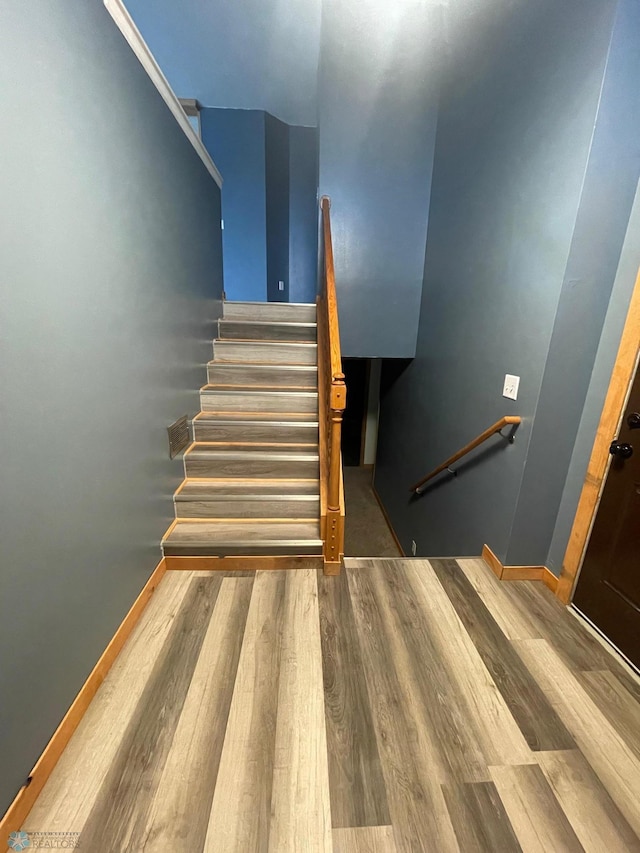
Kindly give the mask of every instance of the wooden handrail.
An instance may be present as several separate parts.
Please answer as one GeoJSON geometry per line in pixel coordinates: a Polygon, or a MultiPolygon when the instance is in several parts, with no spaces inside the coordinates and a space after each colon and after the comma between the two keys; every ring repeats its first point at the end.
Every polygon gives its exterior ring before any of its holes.
{"type": "Polygon", "coordinates": [[[321,531],[324,542],[324,561],[326,574],[336,574],[340,572],[344,553],[344,499],[342,477],[341,434],[343,413],[346,405],[346,386],[342,367],[330,215],[330,198],[323,196],[320,203],[322,214],[322,267],[317,305],[319,410],[321,531]]]}
{"type": "Polygon", "coordinates": [[[430,480],[447,469],[452,465],[484,442],[493,435],[499,432],[505,427],[510,425],[515,426],[521,424],[521,417],[517,416],[505,416],[491,426],[419,481],[410,488],[410,491],[415,492],[419,494],[422,487],[430,480]]]}
{"type": "Polygon", "coordinates": [[[324,266],[323,286],[327,305],[327,315],[329,323],[329,349],[331,374],[332,378],[340,376],[344,379],[342,371],[338,317],[334,262],[330,216],[330,200],[327,196],[323,196],[321,202],[323,229],[324,266]]]}

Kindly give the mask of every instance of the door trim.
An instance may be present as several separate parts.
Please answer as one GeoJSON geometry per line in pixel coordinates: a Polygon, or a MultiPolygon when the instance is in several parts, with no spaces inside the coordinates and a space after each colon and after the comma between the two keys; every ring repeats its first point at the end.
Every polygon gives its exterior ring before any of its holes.
{"type": "Polygon", "coordinates": [[[637,277],[597,431],[569,540],[564,557],[556,595],[565,605],[571,601],[584,558],[610,462],[609,447],[612,439],[618,432],[637,367],[640,353],[640,270],[637,277]]]}

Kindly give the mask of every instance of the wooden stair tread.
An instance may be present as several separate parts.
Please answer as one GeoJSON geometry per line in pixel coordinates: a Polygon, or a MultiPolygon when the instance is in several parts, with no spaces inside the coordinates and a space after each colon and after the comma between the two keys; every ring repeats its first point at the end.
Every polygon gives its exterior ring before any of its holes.
{"type": "MultiPolygon", "coordinates": [[[[289,354],[317,354],[317,343],[309,340],[285,340],[225,338],[215,338],[213,341],[214,353],[216,349],[233,349],[238,345],[244,345],[266,355],[271,350],[282,348],[289,354]]],[[[317,366],[317,362],[263,362],[264,363],[278,364],[294,366],[317,366]]],[[[235,357],[234,362],[239,361],[235,357]]],[[[262,362],[262,358],[257,361],[262,362]]]]}
{"type": "Polygon", "coordinates": [[[195,520],[249,520],[311,520],[315,523],[319,519],[320,507],[319,480],[264,480],[265,485],[258,479],[239,478],[234,488],[229,486],[229,481],[201,480],[189,478],[184,481],[174,496],[175,514],[178,519],[195,520]]]}
{"type": "Polygon", "coordinates": [[[289,365],[294,366],[317,366],[318,349],[315,341],[309,340],[297,341],[252,339],[246,340],[220,336],[213,341],[214,361],[221,364],[225,363],[262,362],[277,366],[289,365]]]}
{"type": "Polygon", "coordinates": [[[209,441],[200,439],[192,443],[199,446],[205,446],[206,450],[215,449],[232,452],[249,451],[260,451],[270,453],[278,453],[285,452],[297,454],[298,453],[318,453],[318,442],[288,442],[236,441],[209,441]]]}
{"type": "Polygon", "coordinates": [[[268,319],[264,320],[244,318],[223,318],[218,321],[224,324],[233,324],[257,326],[273,326],[294,327],[304,327],[308,328],[317,326],[317,322],[299,321],[285,321],[268,319]]]}
{"type": "Polygon", "coordinates": [[[317,342],[317,322],[292,322],[273,319],[255,320],[243,318],[229,319],[224,317],[218,321],[218,337],[233,340],[253,341],[257,340],[278,342],[282,341],[295,342],[300,341],[317,342]]]}
{"type": "Polygon", "coordinates": [[[257,344],[273,344],[279,346],[283,344],[291,344],[300,345],[314,343],[303,338],[299,339],[292,338],[285,340],[280,340],[276,338],[263,338],[257,339],[242,337],[229,337],[222,339],[215,339],[215,342],[223,341],[227,343],[240,344],[244,344],[253,346],[257,344]]]}
{"type": "Polygon", "coordinates": [[[323,544],[320,535],[320,523],[315,519],[290,520],[286,519],[178,519],[165,535],[162,544],[165,555],[203,556],[210,555],[254,555],[321,554],[323,544]]]}
{"type": "Polygon", "coordinates": [[[230,385],[214,385],[208,384],[201,387],[201,392],[213,392],[220,391],[221,393],[238,392],[249,394],[256,394],[272,393],[280,395],[303,396],[317,396],[317,390],[307,385],[305,389],[293,389],[288,386],[272,386],[240,385],[236,384],[230,385]]]}
{"type": "Polygon", "coordinates": [[[255,423],[271,424],[275,422],[285,424],[290,423],[296,425],[302,423],[318,427],[317,415],[311,412],[223,412],[201,411],[195,416],[194,420],[211,422],[240,423],[247,421],[255,423]]]}
{"type": "MultiPolygon", "coordinates": [[[[290,363],[283,363],[279,364],[271,362],[261,361],[243,361],[231,360],[219,361],[215,359],[208,362],[208,366],[222,367],[255,368],[261,369],[276,370],[280,368],[285,371],[289,370],[302,372],[309,371],[317,372],[317,365],[300,363],[288,364],[290,363]]],[[[261,341],[257,342],[250,343],[266,343],[261,341]]]]}
{"type": "MultiPolygon", "coordinates": [[[[184,492],[175,495],[175,501],[216,501],[223,499],[228,506],[228,513],[225,513],[225,517],[236,517],[233,511],[233,506],[234,502],[258,501],[268,501],[270,502],[279,501],[307,503],[317,503],[319,500],[319,494],[265,494],[253,493],[251,489],[248,492],[240,494],[223,494],[207,492],[196,495],[190,493],[184,492]]],[[[267,511],[263,517],[271,517],[267,511]]],[[[274,512],[273,517],[277,517],[274,512]]]]}
{"type": "Polygon", "coordinates": [[[215,498],[222,497],[256,498],[273,496],[302,497],[317,497],[319,493],[319,480],[315,479],[252,479],[248,478],[228,479],[202,479],[185,479],[174,497],[178,500],[215,498]]]}
{"type": "Polygon", "coordinates": [[[310,308],[316,308],[316,302],[305,303],[307,302],[278,302],[276,301],[268,302],[252,300],[224,300],[224,306],[254,306],[262,308],[263,307],[275,307],[310,308]]]}
{"type": "Polygon", "coordinates": [[[202,410],[219,412],[230,411],[267,411],[279,413],[303,411],[310,412],[317,420],[318,403],[319,397],[316,389],[296,390],[280,387],[257,388],[256,386],[213,386],[206,384],[200,390],[200,405],[202,410]]]}
{"type": "MultiPolygon", "coordinates": [[[[224,346],[240,343],[245,343],[254,344],[258,347],[305,347],[310,351],[309,347],[318,350],[318,344],[314,341],[273,341],[263,338],[258,338],[255,340],[252,338],[247,338],[243,341],[236,338],[213,338],[213,345],[220,344],[224,346]]],[[[245,322],[238,320],[230,320],[227,322],[234,323],[245,322]]],[[[272,326],[274,323],[266,323],[267,326],[272,326]]]]}
{"type": "MultiPolygon", "coordinates": [[[[233,502],[238,501],[298,501],[302,503],[311,503],[319,501],[319,492],[306,494],[295,492],[275,491],[266,493],[262,493],[255,489],[245,487],[245,491],[234,493],[224,493],[207,489],[199,493],[186,489],[175,495],[175,501],[212,501],[223,500],[230,503],[228,515],[235,517],[232,510],[233,502]]],[[[269,517],[267,512],[264,517],[269,517]]]]}
{"type": "Polygon", "coordinates": [[[320,539],[320,526],[317,520],[285,520],[275,519],[263,520],[223,519],[201,520],[179,519],[166,536],[165,541],[203,541],[212,538],[234,541],[275,540],[283,541],[290,540],[320,539]]]}
{"type": "Polygon", "coordinates": [[[243,450],[221,449],[217,443],[199,442],[193,442],[185,452],[185,456],[195,456],[212,457],[224,459],[256,459],[273,458],[277,460],[298,460],[303,461],[316,460],[320,457],[317,446],[312,447],[308,450],[304,451],[261,449],[257,447],[253,450],[243,450]]]}
{"type": "Polygon", "coordinates": [[[250,392],[275,394],[292,393],[307,393],[317,395],[317,385],[283,385],[279,386],[254,384],[248,385],[242,385],[235,383],[223,384],[225,383],[216,383],[204,385],[201,390],[206,392],[217,391],[223,393],[243,393],[250,392]]]}
{"type": "Polygon", "coordinates": [[[285,390],[317,390],[318,384],[318,374],[316,365],[312,365],[243,361],[227,361],[214,359],[207,364],[208,386],[220,386],[226,389],[235,386],[254,388],[259,391],[275,387],[285,390]]]}

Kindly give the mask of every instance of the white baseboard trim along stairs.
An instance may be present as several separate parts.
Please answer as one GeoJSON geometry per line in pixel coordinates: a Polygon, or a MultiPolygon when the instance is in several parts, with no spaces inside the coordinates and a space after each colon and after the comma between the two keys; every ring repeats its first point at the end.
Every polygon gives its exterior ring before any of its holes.
{"type": "Polygon", "coordinates": [[[185,478],[174,495],[175,519],[161,542],[167,569],[190,569],[293,568],[323,565],[320,515],[318,388],[316,305],[310,304],[225,302],[213,348],[213,359],[207,366],[207,384],[200,389],[200,412],[192,419],[192,441],[183,456],[185,478]]]}

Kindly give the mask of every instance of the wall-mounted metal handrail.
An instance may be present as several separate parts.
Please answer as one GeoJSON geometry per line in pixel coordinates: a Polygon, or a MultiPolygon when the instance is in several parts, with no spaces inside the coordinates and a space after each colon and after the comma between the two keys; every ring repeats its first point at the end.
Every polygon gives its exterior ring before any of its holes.
{"type": "Polygon", "coordinates": [[[422,489],[427,482],[442,472],[448,469],[455,474],[449,467],[483,443],[489,438],[507,426],[512,426],[514,429],[509,436],[505,436],[512,444],[514,439],[514,431],[521,422],[521,417],[517,416],[505,416],[491,426],[436,468],[411,487],[409,491],[421,494],[422,489]]]}

